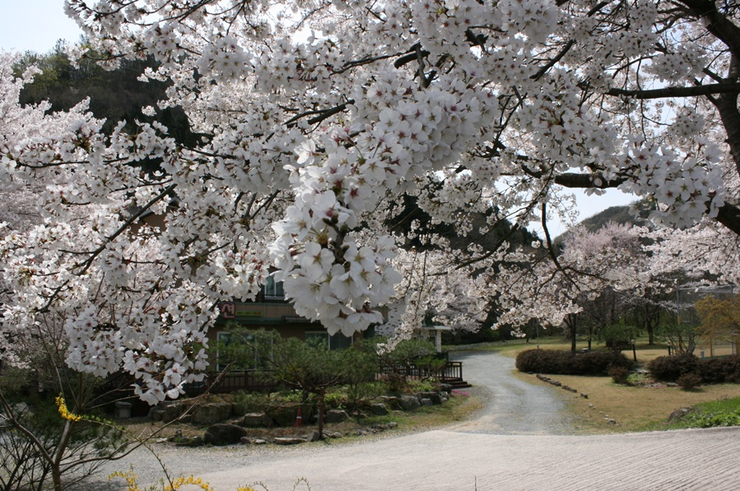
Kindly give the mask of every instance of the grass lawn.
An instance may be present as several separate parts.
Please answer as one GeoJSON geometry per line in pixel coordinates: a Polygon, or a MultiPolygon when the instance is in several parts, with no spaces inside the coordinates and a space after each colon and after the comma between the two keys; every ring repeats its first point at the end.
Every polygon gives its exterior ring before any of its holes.
{"type": "MultiPolygon", "coordinates": [[[[709,385],[693,391],[685,391],[677,387],[668,387],[664,384],[641,387],[632,387],[615,384],[610,377],[595,377],[556,375],[550,375],[551,378],[578,390],[579,394],[562,391],[581,428],[587,433],[593,433],[655,430],[669,428],[664,424],[674,410],[711,401],[740,397],[740,385],[734,384],[709,385]],[[588,394],[588,399],[581,398],[580,393],[588,394]],[[613,419],[617,424],[609,422],[613,419]]],[[[545,384],[533,375],[519,374],[518,376],[533,383],[545,384]]]]}

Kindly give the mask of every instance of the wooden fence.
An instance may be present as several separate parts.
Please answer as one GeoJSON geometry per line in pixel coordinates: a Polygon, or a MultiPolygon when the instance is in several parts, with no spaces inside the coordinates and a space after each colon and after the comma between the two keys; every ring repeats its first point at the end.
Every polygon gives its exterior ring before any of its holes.
{"type": "MultiPolygon", "coordinates": [[[[223,374],[215,373],[207,374],[202,382],[190,384],[186,387],[186,394],[193,396],[202,394],[210,387],[210,393],[228,393],[238,391],[247,391],[266,390],[276,387],[266,379],[264,371],[250,370],[233,370],[223,374]]],[[[444,367],[434,370],[424,366],[420,367],[414,364],[408,364],[401,366],[383,366],[380,370],[380,375],[392,373],[400,374],[412,379],[418,379],[437,378],[440,382],[447,383],[463,381],[462,362],[458,361],[447,361],[444,367]]]]}
{"type": "Polygon", "coordinates": [[[458,381],[463,381],[462,362],[458,361],[447,361],[444,367],[435,369],[410,363],[409,364],[392,366],[388,365],[381,367],[380,374],[386,374],[393,373],[400,374],[413,379],[420,379],[435,378],[444,383],[448,383],[458,381]]]}

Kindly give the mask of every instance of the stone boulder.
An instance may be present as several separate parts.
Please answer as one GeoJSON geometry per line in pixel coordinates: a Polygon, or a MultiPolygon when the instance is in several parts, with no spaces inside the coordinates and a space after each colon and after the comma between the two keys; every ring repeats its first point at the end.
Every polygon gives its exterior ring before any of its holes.
{"type": "Polygon", "coordinates": [[[434,405],[439,405],[443,403],[447,399],[445,394],[442,392],[437,392],[433,391],[431,392],[424,392],[420,394],[422,398],[426,398],[431,400],[434,405]]]}
{"type": "Polygon", "coordinates": [[[370,408],[370,412],[374,415],[379,416],[383,416],[389,414],[389,412],[386,405],[385,404],[381,402],[382,403],[375,403],[371,404],[370,408]]]}
{"type": "Polygon", "coordinates": [[[318,431],[315,430],[305,436],[305,441],[310,442],[314,442],[318,441],[322,438],[321,437],[318,431]]]}
{"type": "Polygon", "coordinates": [[[194,408],[192,414],[192,421],[195,424],[210,425],[226,420],[231,416],[232,408],[232,404],[228,403],[215,403],[205,403],[194,408]]]}
{"type": "Polygon", "coordinates": [[[324,422],[328,424],[333,423],[340,423],[348,420],[349,416],[347,412],[343,410],[333,409],[325,412],[324,422]]]}
{"type": "Polygon", "coordinates": [[[274,438],[273,442],[276,444],[281,445],[293,445],[303,443],[307,442],[306,441],[306,440],[302,438],[286,437],[276,437],[278,438],[274,438]]]}
{"type": "MultiPolygon", "coordinates": [[[[285,406],[274,406],[267,409],[267,414],[276,425],[282,427],[286,427],[293,426],[297,419],[299,405],[287,405],[285,406]]],[[[305,423],[308,417],[305,413],[305,411],[302,411],[302,418],[305,423]]]]}
{"type": "Polygon", "coordinates": [[[247,436],[247,432],[246,429],[240,426],[229,424],[214,424],[207,429],[203,439],[206,444],[211,444],[217,446],[236,444],[240,443],[243,437],[247,436]]]}
{"type": "Polygon", "coordinates": [[[239,424],[244,427],[249,428],[255,428],[268,427],[272,426],[273,421],[270,416],[263,412],[257,412],[253,413],[249,413],[245,414],[239,424]]]}
{"type": "Polygon", "coordinates": [[[177,419],[180,418],[187,408],[187,405],[178,401],[163,401],[158,405],[151,408],[149,412],[149,418],[155,421],[160,421],[164,423],[168,423],[177,419]]]}
{"type": "Polygon", "coordinates": [[[690,414],[694,413],[695,409],[691,407],[686,407],[675,410],[670,416],[667,421],[669,423],[675,423],[681,420],[690,414]]]}
{"type": "Polygon", "coordinates": [[[400,403],[399,402],[399,398],[395,396],[381,396],[380,399],[386,406],[392,409],[396,410],[401,409],[400,403]]]}
{"type": "Polygon", "coordinates": [[[399,399],[399,404],[402,410],[407,411],[412,411],[418,409],[421,405],[419,400],[416,396],[408,395],[402,395],[399,399]]]}

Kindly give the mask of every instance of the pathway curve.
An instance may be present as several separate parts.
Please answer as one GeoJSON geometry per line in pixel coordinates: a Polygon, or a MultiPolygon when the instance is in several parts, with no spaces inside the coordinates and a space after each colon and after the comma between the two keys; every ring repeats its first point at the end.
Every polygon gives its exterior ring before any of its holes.
{"type": "Polygon", "coordinates": [[[543,384],[531,384],[512,375],[515,369],[515,360],[497,353],[485,352],[459,352],[452,355],[455,360],[463,361],[464,378],[487,398],[487,404],[475,419],[447,428],[452,431],[514,435],[541,434],[572,434],[574,430],[563,400],[557,389],[543,384]]]}
{"type": "MultiPolygon", "coordinates": [[[[262,448],[241,446],[213,449],[162,448],[160,455],[174,473],[200,475],[218,491],[235,491],[237,487],[257,482],[264,482],[270,491],[291,491],[299,478],[307,478],[312,491],[412,491],[605,490],[626,491],[655,490],[735,490],[740,488],[740,428],[734,428],[587,436],[568,436],[569,422],[559,416],[560,402],[549,387],[528,388],[509,376],[511,361],[493,353],[465,354],[465,378],[485,386],[491,397],[489,406],[478,419],[441,430],[346,444],[320,443],[266,451],[262,448]]],[[[294,489],[301,491],[309,489],[301,484],[294,489]]]]}

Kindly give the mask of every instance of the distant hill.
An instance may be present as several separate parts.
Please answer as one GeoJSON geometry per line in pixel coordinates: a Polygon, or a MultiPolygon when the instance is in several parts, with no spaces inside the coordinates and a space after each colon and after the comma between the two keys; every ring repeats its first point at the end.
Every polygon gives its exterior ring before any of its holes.
{"type": "Polygon", "coordinates": [[[618,206],[610,207],[596,214],[581,221],[580,224],[584,226],[591,231],[595,231],[601,228],[609,222],[614,222],[620,224],[629,224],[637,226],[644,226],[648,224],[649,207],[639,202],[637,202],[632,205],[618,206]],[[633,207],[636,204],[638,212],[636,215],[633,207]]]}
{"type": "MultiPolygon", "coordinates": [[[[636,202],[631,205],[617,206],[610,207],[590,217],[584,219],[578,224],[583,226],[588,230],[593,232],[598,230],[610,222],[614,222],[618,224],[626,224],[638,226],[645,226],[649,225],[648,216],[650,212],[649,204],[642,202],[636,202]],[[637,213],[634,211],[633,207],[637,207],[637,213]]],[[[561,247],[566,232],[554,239],[554,244],[557,248],[561,247]]]]}

